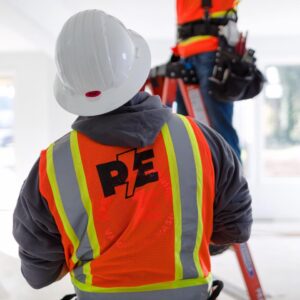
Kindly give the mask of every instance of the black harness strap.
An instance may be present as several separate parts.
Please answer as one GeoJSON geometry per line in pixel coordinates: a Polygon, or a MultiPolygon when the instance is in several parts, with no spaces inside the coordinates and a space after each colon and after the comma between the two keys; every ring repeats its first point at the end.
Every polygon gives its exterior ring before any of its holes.
{"type": "Polygon", "coordinates": [[[202,3],[201,7],[204,8],[211,8],[212,6],[212,1],[210,0],[203,0],[201,1],[202,3]]]}
{"type": "Polygon", "coordinates": [[[212,1],[210,0],[202,0],[201,3],[201,7],[204,9],[205,13],[205,20],[209,20],[210,15],[209,10],[211,7],[212,9],[212,1]]]}

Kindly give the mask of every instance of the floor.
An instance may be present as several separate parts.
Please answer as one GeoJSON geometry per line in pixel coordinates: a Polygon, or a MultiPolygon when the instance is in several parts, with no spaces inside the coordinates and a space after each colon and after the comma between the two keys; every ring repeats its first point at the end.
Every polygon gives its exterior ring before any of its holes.
{"type": "MultiPolygon", "coordinates": [[[[300,300],[300,294],[300,222],[256,222],[254,225],[252,236],[248,244],[261,282],[262,287],[267,299],[277,299],[300,300]]],[[[250,299],[245,292],[245,287],[235,253],[232,251],[228,251],[223,254],[213,258],[212,265],[214,275],[223,280],[230,294],[235,293],[237,297],[233,297],[226,293],[222,293],[221,300],[240,299],[250,299]]]]}
{"type": "MultiPolygon", "coordinates": [[[[254,225],[252,237],[248,244],[249,245],[264,292],[268,299],[300,300],[300,220],[296,222],[268,222],[257,221],[254,225]]],[[[72,287],[67,277],[61,281],[41,290],[33,290],[27,285],[20,272],[19,267],[19,261],[17,258],[17,248],[10,234],[11,227],[7,226],[5,228],[1,227],[2,239],[0,243],[0,300],[35,300],[39,299],[48,300],[60,299],[63,295],[72,291],[72,287]]],[[[221,255],[212,258],[213,275],[225,281],[225,290],[218,299],[220,300],[245,299],[250,299],[247,295],[235,253],[230,250],[221,255]]],[[[9,211],[0,211],[0,217],[2,221],[9,225],[11,218],[9,211]]]]}

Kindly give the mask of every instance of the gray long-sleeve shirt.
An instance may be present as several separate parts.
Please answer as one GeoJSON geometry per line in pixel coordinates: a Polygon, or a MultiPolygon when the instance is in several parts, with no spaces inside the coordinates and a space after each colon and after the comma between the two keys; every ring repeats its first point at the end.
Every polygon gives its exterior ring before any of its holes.
{"type": "MultiPolygon", "coordinates": [[[[19,252],[21,260],[21,269],[24,276],[30,285],[35,288],[40,288],[48,285],[56,280],[65,262],[65,258],[60,235],[54,220],[50,212],[46,201],[41,195],[39,188],[39,180],[38,176],[39,160],[37,160],[32,169],[21,190],[14,214],[13,233],[16,240],[19,244],[19,252]]],[[[244,242],[249,239],[252,221],[251,199],[246,181],[242,174],[241,164],[231,148],[218,133],[202,124],[198,123],[206,138],[212,154],[215,176],[214,222],[213,227],[212,242],[221,245],[244,242]]],[[[159,98],[141,92],[125,105],[114,111],[104,115],[92,117],[79,117],[71,127],[76,130],[103,144],[119,146],[142,147],[153,144],[164,123],[168,121],[171,115],[171,110],[162,106],[159,98]]]]}

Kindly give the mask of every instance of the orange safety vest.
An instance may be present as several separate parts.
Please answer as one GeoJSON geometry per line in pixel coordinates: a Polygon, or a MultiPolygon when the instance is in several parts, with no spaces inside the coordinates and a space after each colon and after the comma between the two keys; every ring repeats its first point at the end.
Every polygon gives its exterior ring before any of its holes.
{"type": "MultiPolygon", "coordinates": [[[[212,51],[216,51],[218,47],[218,38],[214,36],[194,36],[178,43],[175,52],[182,57],[186,57],[206,52],[212,51]]],[[[177,0],[177,24],[180,25],[194,21],[203,19],[205,13],[202,7],[202,0],[177,0]]],[[[231,9],[235,9],[239,1],[237,0],[212,0],[212,7],[209,12],[210,12],[210,18],[220,18],[224,17],[227,11],[231,9]]]]}
{"type": "Polygon", "coordinates": [[[143,148],[126,148],[99,144],[81,133],[73,131],[62,138],[41,153],[39,173],[40,191],[47,202],[60,232],[67,265],[79,299],[122,300],[158,299],[187,300],[206,299],[208,288],[211,282],[209,247],[212,232],[214,192],[214,170],[210,150],[203,133],[192,119],[174,114],[169,122],[164,125],[154,144],[143,148]]]}

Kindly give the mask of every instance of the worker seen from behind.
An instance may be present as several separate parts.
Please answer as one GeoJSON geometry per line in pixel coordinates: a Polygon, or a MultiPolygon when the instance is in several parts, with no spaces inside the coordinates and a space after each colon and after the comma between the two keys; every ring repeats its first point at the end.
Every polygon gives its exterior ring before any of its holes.
{"type": "MultiPolygon", "coordinates": [[[[192,65],[195,69],[198,78],[201,91],[211,127],[215,129],[231,146],[240,159],[240,153],[239,140],[236,132],[233,126],[233,103],[224,98],[223,101],[219,101],[209,90],[209,79],[212,75],[216,60],[216,55],[219,44],[220,29],[227,25],[227,38],[232,40],[230,42],[236,43],[238,38],[236,24],[236,12],[237,0],[176,0],[178,39],[176,47],[174,49],[174,53],[182,58],[184,62],[192,65]]],[[[178,105],[178,113],[186,115],[187,112],[181,95],[178,95],[177,101],[178,105]]]]}
{"type": "Polygon", "coordinates": [[[190,118],[175,114],[161,104],[160,98],[139,91],[147,78],[151,64],[150,51],[144,39],[134,31],[128,29],[117,19],[98,10],[87,10],[74,15],[65,23],[59,35],[56,46],[57,77],[55,83],[55,97],[64,110],[79,116],[73,124],[71,131],[41,152],[22,188],[14,214],[13,234],[19,245],[22,273],[33,289],[48,286],[69,272],[78,299],[117,300],[192,300],[207,299],[210,295],[212,280],[209,250],[209,244],[225,245],[244,242],[249,238],[252,221],[251,198],[238,160],[229,146],[219,135],[207,127],[190,118]]]}

